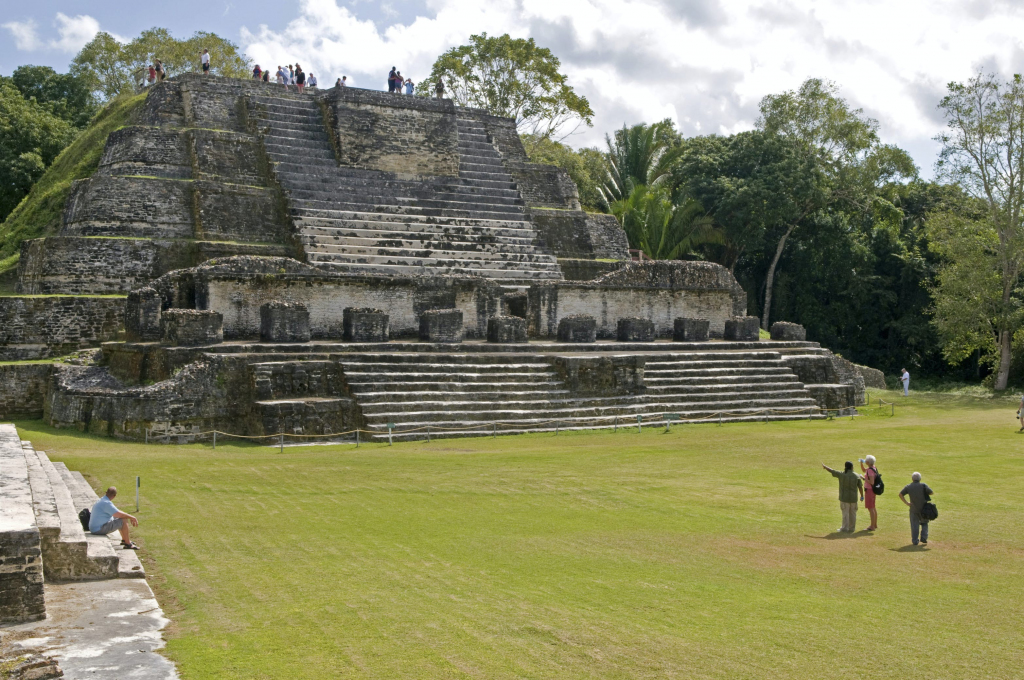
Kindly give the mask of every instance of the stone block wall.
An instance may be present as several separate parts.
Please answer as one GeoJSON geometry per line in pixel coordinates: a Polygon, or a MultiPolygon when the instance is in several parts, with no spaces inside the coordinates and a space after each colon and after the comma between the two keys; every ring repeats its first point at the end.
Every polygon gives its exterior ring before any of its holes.
{"type": "Polygon", "coordinates": [[[562,258],[629,260],[628,245],[624,231],[613,216],[588,213],[581,211],[555,210],[537,209],[530,209],[530,216],[541,237],[556,256],[562,258]]]}
{"type": "Polygon", "coordinates": [[[128,294],[125,306],[125,333],[127,342],[149,342],[158,341],[161,336],[161,319],[162,303],[158,293],[153,288],[145,287],[128,294]]]}
{"type": "Polygon", "coordinates": [[[185,179],[192,177],[192,161],[189,151],[188,132],[180,129],[160,129],[151,127],[134,125],[115,130],[109,136],[96,175],[121,175],[142,174],[154,177],[185,179]]]}
{"type": "Polygon", "coordinates": [[[311,337],[310,332],[309,313],[304,304],[273,301],[261,305],[260,312],[260,339],[264,342],[293,343],[304,343],[309,341],[311,337]]]}
{"type": "Polygon", "coordinates": [[[526,204],[533,207],[558,209],[574,211],[581,211],[577,187],[566,171],[558,166],[504,159],[503,164],[513,177],[526,204]]]}
{"type": "Polygon", "coordinates": [[[52,365],[48,363],[39,363],[17,364],[0,364],[0,420],[27,419],[42,418],[47,387],[52,370],[52,365]]]}
{"type": "Polygon", "coordinates": [[[681,317],[674,320],[674,324],[673,341],[706,341],[709,337],[710,322],[706,319],[681,317]]]}
{"type": "Polygon", "coordinates": [[[192,182],[186,179],[172,179],[99,175],[75,182],[68,198],[63,215],[61,236],[110,236],[148,238],[191,238],[194,232],[192,182]]]}
{"type": "Polygon", "coordinates": [[[332,113],[340,166],[389,172],[404,175],[457,177],[459,164],[458,137],[454,104],[448,100],[393,95],[388,93],[348,88],[333,88],[324,92],[321,99],[332,113]]]}
{"type": "Polygon", "coordinates": [[[219,343],[223,341],[223,317],[219,312],[183,309],[170,309],[163,312],[161,316],[162,342],[169,345],[196,346],[219,343]]]}
{"type": "Polygon", "coordinates": [[[616,340],[624,342],[652,342],[655,338],[655,326],[652,320],[636,317],[626,317],[618,320],[617,327],[616,340]]]}
{"type": "Polygon", "coordinates": [[[593,316],[585,314],[576,314],[561,318],[558,325],[557,338],[559,342],[576,343],[591,343],[596,341],[596,321],[593,316]]]}
{"type": "Polygon", "coordinates": [[[759,339],[760,335],[760,329],[758,317],[740,316],[726,320],[724,328],[724,339],[734,341],[755,341],[759,339]]]}
{"type": "Polygon", "coordinates": [[[463,322],[463,312],[457,309],[436,309],[423,312],[420,317],[420,339],[428,342],[439,343],[461,343],[464,337],[463,322]]]}
{"type": "Polygon", "coordinates": [[[645,381],[645,370],[646,358],[641,355],[607,357],[593,356],[556,356],[550,358],[550,363],[573,395],[586,396],[592,395],[596,396],[640,394],[646,390],[645,381]]]}
{"type": "Polygon", "coordinates": [[[0,361],[12,361],[49,358],[69,353],[82,348],[97,346],[102,342],[116,340],[123,323],[124,298],[108,298],[55,296],[51,297],[0,297],[0,361]]]}
{"type": "Polygon", "coordinates": [[[526,319],[515,316],[496,316],[488,319],[487,336],[488,342],[497,343],[522,343],[528,341],[526,319]]]}
{"type": "Polygon", "coordinates": [[[17,623],[45,619],[45,606],[43,592],[43,570],[39,532],[36,526],[27,464],[18,433],[13,425],[3,424],[0,428],[0,623],[17,623]]]}
{"type": "Polygon", "coordinates": [[[152,240],[120,238],[102,239],[71,237],[47,237],[23,241],[19,263],[19,292],[27,294],[120,294],[144,285],[159,274],[160,246],[152,240]]]}
{"type": "Polygon", "coordinates": [[[389,316],[381,310],[370,308],[344,308],[343,313],[343,339],[350,342],[387,342],[390,336],[389,321],[389,316]]]}

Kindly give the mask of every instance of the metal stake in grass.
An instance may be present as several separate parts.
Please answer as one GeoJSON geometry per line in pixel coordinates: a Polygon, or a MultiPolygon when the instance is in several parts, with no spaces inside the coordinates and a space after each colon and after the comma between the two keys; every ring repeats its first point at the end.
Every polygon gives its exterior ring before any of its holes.
{"type": "Polygon", "coordinates": [[[637,415],[637,417],[638,434],[642,434],[642,415],[637,415]]]}
{"type": "Polygon", "coordinates": [[[492,422],[492,438],[496,438],[496,422],[492,422]]]}
{"type": "Polygon", "coordinates": [[[141,479],[139,475],[136,478],[136,511],[139,512],[139,497],[140,483],[141,479]]]}
{"type": "Polygon", "coordinates": [[[284,438],[284,434],[282,432],[280,435],[280,445],[279,450],[280,448],[280,453],[283,453],[284,438]]]}
{"type": "Polygon", "coordinates": [[[614,429],[613,431],[617,433],[617,416],[615,416],[614,421],[614,429]]]}
{"type": "Polygon", "coordinates": [[[356,434],[356,447],[359,448],[360,442],[359,431],[358,427],[355,432],[356,434]]]}
{"type": "Polygon", "coordinates": [[[431,440],[430,429],[429,424],[426,428],[427,441],[430,442],[431,440]]]}
{"type": "Polygon", "coordinates": [[[394,426],[394,423],[390,422],[387,424],[388,430],[389,447],[393,445],[392,438],[392,430],[394,426]]]}
{"type": "Polygon", "coordinates": [[[216,449],[217,432],[215,429],[213,432],[213,449],[216,449]]]}

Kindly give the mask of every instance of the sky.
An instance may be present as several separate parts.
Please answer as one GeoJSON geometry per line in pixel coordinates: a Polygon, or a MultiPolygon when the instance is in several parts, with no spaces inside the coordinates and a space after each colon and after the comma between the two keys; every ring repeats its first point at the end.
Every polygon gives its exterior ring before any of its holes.
{"type": "Polygon", "coordinates": [[[565,140],[573,146],[602,146],[605,134],[625,124],[672,119],[684,135],[737,132],[755,127],[761,97],[797,88],[808,77],[834,81],[847,101],[879,121],[882,140],[910,151],[925,178],[931,176],[939,145],[933,139],[945,126],[937,105],[950,81],[963,81],[981,70],[1006,76],[1024,70],[1024,3],[1001,0],[800,0],[463,0],[176,0],[172,3],[141,3],[142,11],[126,10],[129,4],[74,0],[35,0],[30,3],[11,3],[0,22],[0,73],[7,75],[20,64],[45,64],[64,71],[77,51],[101,29],[124,41],[155,25],[183,38],[198,30],[214,32],[231,40],[263,67],[299,62],[325,85],[344,73],[353,86],[385,90],[387,72],[393,65],[415,81],[428,75],[435,56],[480,32],[533,38],[556,55],[576,92],[588,98],[596,114],[593,124],[565,140]]]}

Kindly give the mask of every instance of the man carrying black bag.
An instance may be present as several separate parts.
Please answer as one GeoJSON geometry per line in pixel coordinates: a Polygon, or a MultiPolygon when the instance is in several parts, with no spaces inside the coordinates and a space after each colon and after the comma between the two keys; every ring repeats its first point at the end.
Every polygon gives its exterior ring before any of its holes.
{"type": "Polygon", "coordinates": [[[899,494],[900,500],[909,507],[909,514],[912,542],[915,546],[919,544],[919,533],[921,545],[927,545],[929,521],[925,508],[926,504],[930,505],[930,497],[934,492],[925,484],[921,482],[922,475],[915,471],[912,475],[912,483],[905,486],[899,494]],[[909,496],[909,502],[905,496],[909,496]]]}

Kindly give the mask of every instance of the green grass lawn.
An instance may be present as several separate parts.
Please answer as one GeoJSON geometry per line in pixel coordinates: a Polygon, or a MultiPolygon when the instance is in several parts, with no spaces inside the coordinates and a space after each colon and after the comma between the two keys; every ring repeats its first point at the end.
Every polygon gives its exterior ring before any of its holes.
{"type": "MultiPolygon", "coordinates": [[[[143,477],[139,536],[150,579],[172,623],[167,651],[185,678],[331,678],[335,677],[494,678],[608,677],[613,678],[1019,678],[1024,672],[1024,541],[1021,516],[1024,435],[1016,435],[1015,400],[924,394],[900,399],[894,419],[869,408],[857,421],[681,426],[665,431],[545,435],[362,447],[341,446],[275,449],[219,445],[172,446],[127,444],[21,422],[22,437],[88,476],[96,488],[119,485],[121,507],[132,511],[134,475],[143,477]],[[888,490],[879,500],[881,531],[840,538],[837,484],[818,464],[835,466],[871,453],[877,456],[888,490]],[[909,548],[908,514],[896,495],[914,470],[922,471],[940,510],[927,550],[909,548]]],[[[868,526],[863,508],[857,525],[868,526]]]]}

